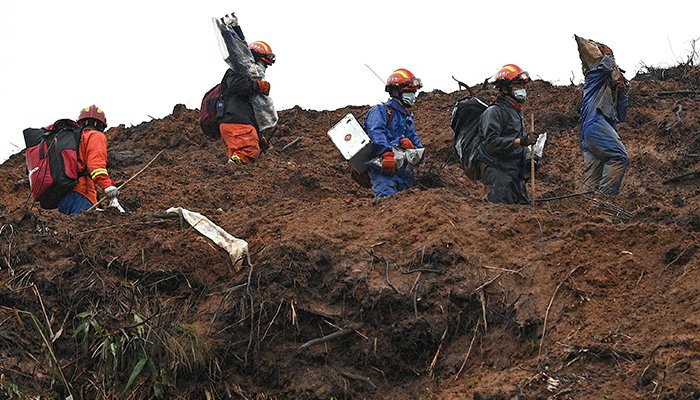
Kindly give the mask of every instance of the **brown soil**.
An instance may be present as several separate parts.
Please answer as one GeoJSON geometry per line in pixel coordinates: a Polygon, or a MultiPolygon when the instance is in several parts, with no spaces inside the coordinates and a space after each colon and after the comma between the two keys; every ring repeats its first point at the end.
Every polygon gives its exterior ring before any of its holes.
{"type": "MultiPolygon", "coordinates": [[[[345,164],[325,132],[349,111],[359,115],[366,106],[319,112],[296,108],[282,111],[272,148],[254,165],[231,168],[225,165],[223,145],[202,135],[196,121],[197,111],[178,105],[170,116],[129,128],[121,126],[108,130],[111,175],[120,183],[136,172],[161,149],[167,149],[151,168],[122,191],[121,201],[129,213],[100,212],[73,217],[33,206],[20,221],[29,193],[23,157],[15,154],[0,169],[0,398],[66,398],[69,389],[75,398],[403,399],[700,399],[700,191],[698,174],[666,183],[667,179],[700,169],[700,100],[697,94],[698,87],[670,79],[633,79],[629,122],[619,128],[633,161],[621,195],[616,199],[576,197],[539,203],[536,207],[487,204],[481,183],[469,181],[450,157],[452,133],[449,127],[451,103],[467,93],[422,93],[415,108],[418,130],[429,152],[416,188],[379,201],[350,180],[345,164]],[[176,219],[160,218],[159,213],[174,205],[203,213],[233,235],[249,241],[254,267],[235,270],[225,253],[176,219]],[[299,350],[302,343],[347,328],[346,335],[299,350]],[[302,142],[283,151],[283,146],[299,136],[302,142]],[[677,125],[674,105],[683,105],[677,125]]],[[[549,144],[537,178],[537,197],[546,198],[574,193],[583,167],[577,133],[581,86],[558,87],[538,80],[531,85],[526,114],[535,113],[536,130],[549,132],[549,144]]],[[[496,93],[483,89],[478,96],[490,102],[496,93]]]]}

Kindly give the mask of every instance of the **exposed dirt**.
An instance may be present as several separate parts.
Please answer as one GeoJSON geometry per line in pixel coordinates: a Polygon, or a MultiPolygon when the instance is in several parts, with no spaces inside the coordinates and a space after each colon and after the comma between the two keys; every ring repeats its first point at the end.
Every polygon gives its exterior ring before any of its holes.
{"type": "MultiPolygon", "coordinates": [[[[379,201],[350,180],[346,165],[325,132],[349,111],[359,115],[366,106],[319,112],[297,108],[282,111],[273,146],[254,166],[226,167],[224,146],[200,133],[195,111],[177,105],[171,116],[129,128],[119,126],[108,131],[111,175],[119,182],[126,180],[162,149],[167,149],[148,171],[123,190],[121,200],[128,213],[100,212],[73,217],[34,207],[20,220],[29,196],[23,155],[12,156],[0,169],[0,397],[66,398],[69,390],[77,398],[404,399],[700,399],[700,177],[696,174],[663,183],[670,178],[700,170],[700,88],[677,80],[650,76],[633,80],[629,121],[619,130],[633,160],[620,197],[614,199],[577,197],[538,203],[536,207],[487,204],[481,183],[468,181],[451,156],[450,104],[467,92],[421,94],[414,110],[419,133],[427,148],[427,162],[420,171],[419,187],[379,201]],[[192,229],[157,215],[175,205],[203,213],[230,233],[249,242],[254,267],[236,270],[224,253],[192,229]],[[349,330],[326,342],[299,349],[303,343],[343,329],[349,330]],[[299,136],[303,140],[283,151],[283,147],[299,136]]],[[[546,198],[575,193],[583,165],[578,140],[578,111],[582,86],[558,87],[538,80],[528,88],[527,121],[534,112],[536,130],[549,132],[548,148],[537,176],[537,197],[546,198]]],[[[478,97],[492,102],[495,92],[482,89],[478,97]]]]}

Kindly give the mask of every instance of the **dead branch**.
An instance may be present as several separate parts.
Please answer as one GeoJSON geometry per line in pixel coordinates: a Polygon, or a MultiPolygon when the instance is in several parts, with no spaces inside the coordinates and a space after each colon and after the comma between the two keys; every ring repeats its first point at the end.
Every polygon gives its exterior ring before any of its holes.
{"type": "Polygon", "coordinates": [[[540,357],[544,339],[546,334],[547,323],[549,312],[550,310],[556,295],[558,291],[564,282],[569,279],[574,272],[581,266],[577,266],[568,273],[564,280],[563,280],[557,285],[553,294],[551,298],[545,314],[543,325],[543,331],[539,346],[538,354],[538,358],[540,357]]]}
{"type": "Polygon", "coordinates": [[[595,190],[592,190],[584,192],[569,194],[560,196],[545,198],[538,199],[535,201],[540,202],[544,202],[558,200],[576,197],[584,196],[590,194],[595,193],[595,190]]]}
{"type": "Polygon", "coordinates": [[[481,290],[487,286],[492,283],[499,278],[502,274],[503,273],[499,273],[499,274],[490,280],[480,286],[473,291],[473,294],[476,294],[481,290]]]}
{"type": "Polygon", "coordinates": [[[674,183],[675,182],[690,178],[700,177],[700,171],[694,171],[672,177],[661,182],[664,184],[674,183]]]}
{"type": "Polygon", "coordinates": [[[401,294],[402,294],[402,292],[394,286],[390,280],[389,273],[389,263],[385,258],[385,275],[387,283],[390,287],[396,291],[396,293],[401,294]]]}
{"type": "Polygon", "coordinates": [[[442,274],[442,271],[435,270],[431,269],[419,268],[415,268],[417,269],[414,269],[406,271],[399,270],[400,273],[403,274],[411,274],[419,272],[433,273],[438,274],[442,274]]]}
{"type": "Polygon", "coordinates": [[[442,347],[445,339],[448,332],[448,327],[450,326],[446,326],[445,330],[442,336],[436,352],[430,365],[428,369],[428,372],[431,379],[434,378],[434,369],[442,347]]]}
{"type": "Polygon", "coordinates": [[[484,331],[485,333],[488,329],[487,321],[486,308],[485,302],[486,302],[483,290],[480,290],[478,293],[479,302],[480,302],[482,309],[483,318],[484,326],[484,331]]]}
{"type": "Polygon", "coordinates": [[[483,265],[480,267],[487,269],[489,269],[501,271],[511,274],[516,274],[522,277],[522,266],[521,268],[517,270],[505,269],[506,268],[492,267],[483,265]]]}
{"type": "Polygon", "coordinates": [[[298,137],[282,147],[281,151],[286,151],[287,149],[296,145],[302,140],[302,137],[300,136],[298,137]]]}
{"type": "Polygon", "coordinates": [[[360,381],[366,383],[372,390],[376,390],[377,386],[370,380],[370,378],[354,374],[337,369],[339,368],[333,367],[339,374],[349,379],[360,381]]]}
{"type": "Polygon", "coordinates": [[[470,343],[468,350],[462,363],[459,370],[452,380],[452,382],[454,382],[458,379],[466,364],[471,352],[474,343],[476,338],[479,325],[479,323],[477,323],[474,329],[473,336],[470,343]]]}
{"type": "Polygon", "coordinates": [[[267,335],[271,327],[274,323],[277,317],[284,302],[284,298],[280,303],[280,304],[276,312],[271,321],[267,327],[260,342],[262,343],[267,335]]]}
{"type": "Polygon", "coordinates": [[[661,96],[683,95],[700,95],[700,91],[686,90],[677,90],[675,91],[665,91],[657,92],[656,95],[661,96]]]}
{"type": "Polygon", "coordinates": [[[125,224],[112,225],[96,228],[91,229],[79,232],[78,232],[71,235],[79,235],[92,232],[111,229],[128,226],[135,226],[148,225],[164,223],[170,221],[160,219],[160,220],[145,222],[123,223],[125,224]]]}
{"type": "MultiPolygon", "coordinates": [[[[157,153],[155,157],[145,165],[142,169],[137,172],[126,181],[117,188],[121,191],[125,186],[144,172],[166,149],[162,149],[161,151],[157,153]]],[[[106,201],[107,197],[105,196],[96,203],[89,208],[86,212],[90,212],[96,208],[101,204],[106,201]]]]}
{"type": "Polygon", "coordinates": [[[346,328],[332,333],[325,336],[308,341],[299,347],[297,350],[298,351],[304,350],[312,346],[330,341],[347,335],[351,333],[355,332],[355,329],[348,329],[346,328]]]}

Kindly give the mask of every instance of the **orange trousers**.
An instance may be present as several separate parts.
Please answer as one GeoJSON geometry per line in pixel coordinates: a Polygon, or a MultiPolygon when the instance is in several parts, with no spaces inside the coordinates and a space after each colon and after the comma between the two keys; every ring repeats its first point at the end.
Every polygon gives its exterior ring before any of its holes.
{"type": "Polygon", "coordinates": [[[227,150],[227,155],[229,159],[235,155],[239,157],[244,165],[255,162],[260,155],[260,151],[258,135],[256,130],[252,125],[227,123],[221,123],[219,126],[220,133],[227,150]]]}

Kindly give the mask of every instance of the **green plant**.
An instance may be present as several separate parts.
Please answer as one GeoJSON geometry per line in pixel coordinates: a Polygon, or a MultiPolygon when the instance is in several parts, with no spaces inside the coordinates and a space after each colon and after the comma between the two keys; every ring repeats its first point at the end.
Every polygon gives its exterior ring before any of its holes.
{"type": "Polygon", "coordinates": [[[18,386],[12,382],[6,380],[4,374],[0,374],[0,397],[10,400],[15,399],[19,399],[23,398],[22,394],[18,386]]]}
{"type": "Polygon", "coordinates": [[[73,336],[98,364],[97,375],[99,385],[101,392],[111,397],[128,398],[143,390],[144,384],[148,382],[150,386],[146,386],[155,398],[161,398],[165,397],[165,387],[170,385],[167,370],[157,367],[156,358],[151,354],[158,354],[159,349],[154,347],[149,337],[152,330],[143,317],[135,312],[131,312],[127,317],[130,326],[113,330],[107,329],[98,319],[95,311],[85,311],[75,316],[80,320],[78,326],[75,330],[73,336]]]}

